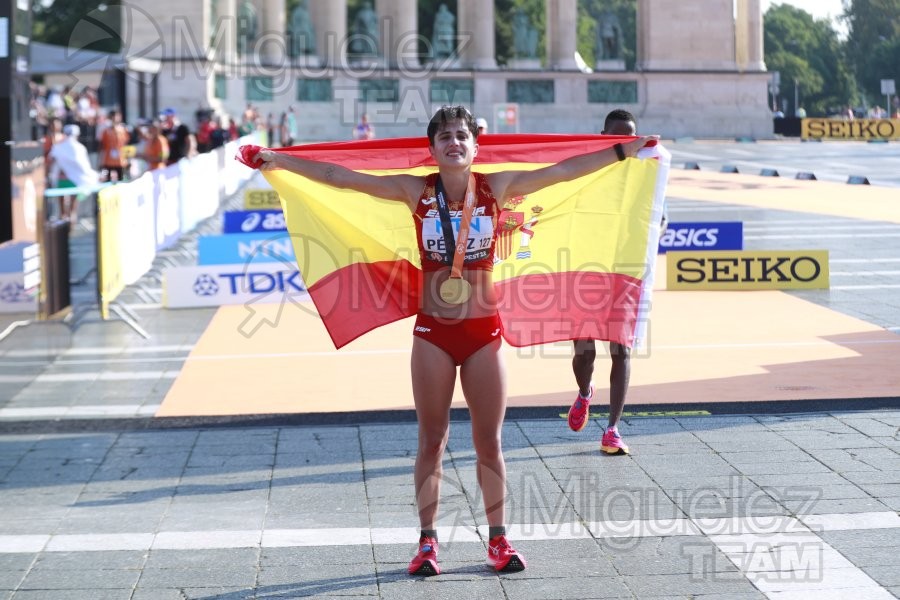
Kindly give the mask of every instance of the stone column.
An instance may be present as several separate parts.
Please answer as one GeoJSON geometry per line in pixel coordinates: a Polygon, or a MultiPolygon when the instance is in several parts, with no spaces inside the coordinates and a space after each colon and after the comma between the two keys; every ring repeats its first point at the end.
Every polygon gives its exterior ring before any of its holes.
{"type": "Polygon", "coordinates": [[[648,69],[649,51],[649,46],[647,38],[650,27],[650,9],[649,0],[638,0],[636,12],[636,70],[644,70],[648,69]]]}
{"type": "Polygon", "coordinates": [[[286,60],[287,50],[285,43],[286,16],[285,0],[264,0],[261,7],[260,30],[260,37],[263,41],[261,48],[263,63],[273,65],[286,60]]]}
{"type": "Polygon", "coordinates": [[[379,17],[381,40],[381,52],[386,64],[392,67],[400,65],[414,66],[418,64],[418,16],[416,0],[376,0],[375,9],[379,17]]]}
{"type": "Polygon", "coordinates": [[[308,0],[308,5],[316,36],[316,45],[319,57],[329,66],[338,66],[343,64],[346,54],[347,32],[347,0],[308,0]]]}
{"type": "Polygon", "coordinates": [[[493,1],[478,0],[458,0],[457,28],[461,66],[473,69],[488,70],[497,69],[495,50],[494,5],[493,1]]]}
{"type": "Polygon", "coordinates": [[[744,61],[737,64],[742,71],[766,71],[766,64],[763,58],[763,30],[762,7],[759,0],[738,0],[737,5],[738,21],[736,25],[742,30],[741,35],[744,48],[744,61]]]}
{"type": "Polygon", "coordinates": [[[735,30],[734,3],[721,0],[693,0],[689,2],[673,2],[669,0],[639,0],[638,8],[640,69],[652,71],[736,71],[735,30]],[[703,35],[698,34],[697,26],[703,23],[703,35]]]}
{"type": "Polygon", "coordinates": [[[237,13],[236,0],[211,0],[215,3],[216,11],[216,20],[211,24],[212,30],[210,34],[218,62],[229,65],[235,63],[236,59],[237,13]]]}
{"type": "Polygon", "coordinates": [[[546,17],[547,29],[546,33],[547,65],[549,69],[562,70],[576,70],[577,66],[574,57],[576,51],[577,29],[577,0],[546,0],[546,17]]]}

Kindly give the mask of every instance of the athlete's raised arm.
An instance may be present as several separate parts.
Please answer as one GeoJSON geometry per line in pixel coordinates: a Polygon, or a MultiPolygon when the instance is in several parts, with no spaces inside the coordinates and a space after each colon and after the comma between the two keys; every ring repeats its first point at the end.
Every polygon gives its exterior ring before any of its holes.
{"type": "Polygon", "coordinates": [[[358,172],[336,164],[303,158],[263,148],[252,158],[260,163],[259,170],[269,170],[282,169],[305,176],[310,179],[336,187],[355,190],[365,194],[391,200],[401,201],[414,207],[424,186],[424,178],[410,175],[391,175],[379,176],[358,172]]]}

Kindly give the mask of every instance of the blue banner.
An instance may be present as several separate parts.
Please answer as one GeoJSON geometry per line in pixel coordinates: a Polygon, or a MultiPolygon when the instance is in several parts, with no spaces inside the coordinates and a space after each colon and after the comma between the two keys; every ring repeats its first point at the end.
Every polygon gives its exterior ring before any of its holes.
{"type": "Polygon", "coordinates": [[[660,238],[658,253],[664,254],[668,251],[725,250],[743,250],[743,226],[742,222],[673,222],[668,224],[667,228],[660,238]]]}
{"type": "Polygon", "coordinates": [[[286,232],[275,232],[273,233],[254,233],[232,234],[216,236],[201,236],[198,240],[198,265],[241,264],[279,262],[289,265],[295,265],[296,261],[290,235],[286,232]]]}
{"type": "Polygon", "coordinates": [[[278,231],[286,231],[286,225],[283,212],[279,210],[256,210],[252,211],[228,211],[224,213],[223,233],[229,234],[234,233],[244,233],[278,231]]]}

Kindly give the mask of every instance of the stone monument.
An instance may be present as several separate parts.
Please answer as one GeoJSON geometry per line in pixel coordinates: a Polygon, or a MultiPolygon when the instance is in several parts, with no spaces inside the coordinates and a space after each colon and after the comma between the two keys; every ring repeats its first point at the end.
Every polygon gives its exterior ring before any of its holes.
{"type": "Polygon", "coordinates": [[[291,13],[288,31],[288,52],[292,59],[296,63],[310,65],[319,65],[316,55],[316,37],[307,5],[307,0],[301,0],[291,13]]]}
{"type": "Polygon", "coordinates": [[[258,18],[256,8],[250,0],[244,0],[239,4],[237,23],[237,45],[238,53],[243,56],[251,53],[258,34],[258,18]]]}
{"type": "Polygon", "coordinates": [[[380,55],[380,38],[378,28],[378,18],[370,2],[366,2],[356,14],[352,24],[348,50],[356,60],[367,61],[376,60],[380,55]]]}
{"type": "Polygon", "coordinates": [[[625,71],[624,48],[624,38],[622,28],[617,15],[610,10],[604,10],[597,19],[595,47],[595,52],[597,59],[595,65],[597,71],[625,71]]]}
{"type": "Polygon", "coordinates": [[[445,4],[441,3],[434,19],[433,33],[431,42],[432,46],[431,50],[432,58],[437,61],[440,60],[453,59],[456,55],[455,22],[455,17],[445,4]]]}
{"type": "Polygon", "coordinates": [[[541,68],[541,63],[537,56],[538,36],[538,31],[532,24],[529,17],[522,8],[518,8],[513,12],[512,23],[514,57],[510,60],[508,65],[510,69],[527,70],[536,70],[541,68]]]}

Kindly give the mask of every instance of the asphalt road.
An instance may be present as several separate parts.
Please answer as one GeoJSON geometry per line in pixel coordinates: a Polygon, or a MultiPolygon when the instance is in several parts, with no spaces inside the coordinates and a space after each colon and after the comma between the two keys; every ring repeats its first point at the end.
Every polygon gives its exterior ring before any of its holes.
{"type": "Polygon", "coordinates": [[[727,166],[736,167],[740,173],[759,175],[763,169],[774,169],[783,177],[795,177],[798,172],[811,172],[820,180],[846,182],[850,176],[861,176],[866,178],[874,185],[900,187],[900,142],[874,143],[844,141],[804,142],[797,140],[785,140],[739,143],[731,141],[682,140],[663,140],[663,145],[673,153],[673,167],[682,168],[689,162],[697,163],[701,170],[718,171],[727,166]]]}

